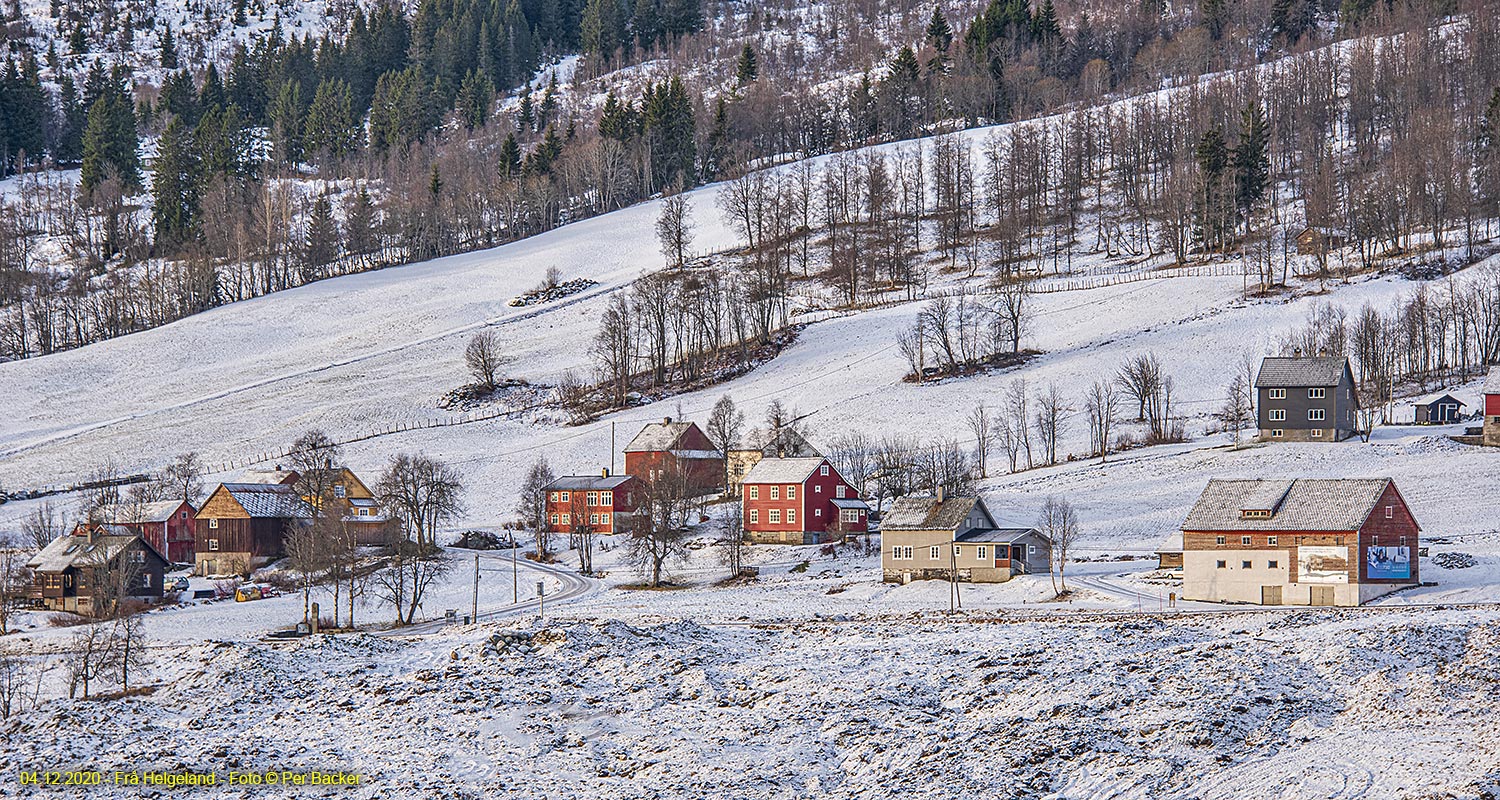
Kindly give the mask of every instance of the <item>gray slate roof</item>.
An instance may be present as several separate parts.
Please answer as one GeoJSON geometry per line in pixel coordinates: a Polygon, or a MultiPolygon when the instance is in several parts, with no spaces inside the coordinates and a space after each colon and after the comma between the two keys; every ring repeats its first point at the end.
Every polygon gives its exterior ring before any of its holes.
{"type": "Polygon", "coordinates": [[[694,424],[690,422],[665,422],[648,424],[625,446],[625,452],[652,452],[672,450],[678,441],[694,424]]]}
{"type": "Polygon", "coordinates": [[[970,531],[957,537],[956,541],[967,543],[1011,543],[1033,534],[1044,539],[1048,537],[1033,528],[996,528],[994,529],[978,529],[970,531]]]}
{"type": "Polygon", "coordinates": [[[630,475],[622,475],[605,477],[601,475],[583,476],[560,476],[546,486],[545,490],[567,490],[571,491],[584,490],[612,490],[632,479],[630,475]]]}
{"type": "Polygon", "coordinates": [[[313,516],[312,510],[291,486],[280,484],[230,483],[222,487],[241,505],[252,518],[309,519],[313,516]]]}
{"type": "Polygon", "coordinates": [[[842,509],[863,509],[868,510],[869,506],[864,500],[855,498],[836,498],[830,501],[835,507],[842,509]]]}
{"type": "Polygon", "coordinates": [[[72,566],[96,563],[108,563],[133,542],[140,540],[151,553],[157,552],[145,540],[134,534],[98,535],[91,538],[87,535],[65,534],[52,542],[33,557],[26,566],[36,571],[52,573],[64,571],[72,566]]]}
{"type": "Polygon", "coordinates": [[[820,456],[807,458],[762,458],[743,479],[743,484],[800,484],[805,480],[825,462],[820,456]]]}
{"type": "Polygon", "coordinates": [[[1488,375],[1483,387],[1484,394],[1500,394],[1500,365],[1490,367],[1488,375]]]}
{"type": "Polygon", "coordinates": [[[1369,479],[1211,480],[1182,525],[1184,531],[1356,531],[1364,524],[1391,480],[1387,478],[1369,479]],[[1270,518],[1242,518],[1241,510],[1273,510],[1270,518]]]}
{"type": "Polygon", "coordinates": [[[1262,362],[1255,384],[1257,388],[1336,387],[1341,380],[1347,361],[1342,357],[1266,357],[1262,362]]]}
{"type": "Polygon", "coordinates": [[[104,517],[122,523],[163,522],[168,521],[182,504],[182,500],[166,500],[157,502],[145,503],[138,506],[129,504],[120,504],[105,506],[100,510],[104,517]]]}
{"type": "Polygon", "coordinates": [[[881,517],[881,527],[882,531],[899,530],[957,530],[978,504],[989,520],[993,522],[993,517],[978,497],[949,497],[940,503],[933,497],[904,497],[897,500],[881,517]]]}

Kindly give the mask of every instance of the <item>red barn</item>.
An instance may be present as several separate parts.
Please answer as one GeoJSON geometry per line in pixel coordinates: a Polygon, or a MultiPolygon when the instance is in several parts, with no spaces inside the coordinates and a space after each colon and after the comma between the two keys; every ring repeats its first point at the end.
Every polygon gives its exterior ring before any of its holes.
{"type": "Polygon", "coordinates": [[[1483,389],[1484,395],[1483,412],[1484,416],[1483,433],[1483,440],[1486,445],[1500,447],[1500,366],[1491,367],[1483,389]]]}
{"type": "Polygon", "coordinates": [[[825,457],[805,458],[766,458],[758,462],[744,478],[742,497],[744,526],[747,534],[753,541],[767,543],[810,544],[839,539],[848,534],[866,532],[868,520],[868,507],[825,457]]]}
{"type": "Polygon", "coordinates": [[[178,499],[151,503],[108,506],[100,510],[106,520],[144,538],[154,549],[171,563],[193,563],[195,550],[196,510],[192,504],[178,499]]]}
{"type": "Polygon", "coordinates": [[[679,470],[685,475],[691,494],[707,494],[720,490],[724,481],[725,457],[694,422],[674,422],[669,416],[662,423],[647,424],[625,448],[625,472],[643,481],[651,481],[679,470]]]}
{"type": "Polygon", "coordinates": [[[640,502],[638,480],[631,475],[611,476],[606,469],[600,476],[563,476],[546,485],[548,530],[559,533],[571,533],[585,524],[593,533],[610,534],[627,530],[640,502]]]}

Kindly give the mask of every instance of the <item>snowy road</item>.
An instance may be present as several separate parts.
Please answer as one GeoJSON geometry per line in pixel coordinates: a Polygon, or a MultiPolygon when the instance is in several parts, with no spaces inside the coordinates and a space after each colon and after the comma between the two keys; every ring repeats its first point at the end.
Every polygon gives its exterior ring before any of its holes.
{"type": "MultiPolygon", "coordinates": [[[[478,617],[480,621],[523,614],[556,604],[563,604],[589,596],[600,590],[602,582],[581,576],[573,568],[519,559],[514,563],[518,571],[529,571],[537,577],[554,579],[562,584],[561,590],[540,598],[535,597],[515,603],[496,606],[490,603],[482,603],[478,617]]],[[[439,618],[386,632],[392,636],[405,636],[424,635],[438,632],[448,625],[445,619],[439,618]]],[[[510,554],[500,551],[476,551],[482,562],[489,562],[490,567],[503,566],[507,573],[511,568],[510,554]]],[[[518,579],[525,585],[528,581],[518,579]]]]}

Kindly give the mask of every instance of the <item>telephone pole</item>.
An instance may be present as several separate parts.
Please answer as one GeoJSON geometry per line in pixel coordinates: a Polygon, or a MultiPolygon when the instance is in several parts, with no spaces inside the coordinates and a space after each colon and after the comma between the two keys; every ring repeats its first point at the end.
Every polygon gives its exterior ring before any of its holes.
{"type": "Polygon", "coordinates": [[[479,586],[480,571],[479,560],[479,554],[476,552],[474,556],[474,576],[472,614],[471,621],[477,624],[478,620],[478,608],[479,586]]]}

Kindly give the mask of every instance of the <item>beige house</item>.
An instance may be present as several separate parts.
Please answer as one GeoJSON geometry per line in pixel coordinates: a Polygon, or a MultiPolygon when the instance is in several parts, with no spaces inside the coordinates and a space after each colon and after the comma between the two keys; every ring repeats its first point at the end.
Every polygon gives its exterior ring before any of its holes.
{"type": "Polygon", "coordinates": [[[751,430],[740,447],[729,450],[726,459],[729,492],[733,496],[740,496],[744,479],[761,460],[767,458],[822,458],[821,454],[796,430],[786,428],[773,431],[751,430]]]}
{"type": "Polygon", "coordinates": [[[1019,574],[1048,571],[1051,554],[1051,541],[1044,535],[1030,527],[1000,524],[981,498],[971,496],[947,497],[940,490],[936,497],[909,497],[898,499],[882,517],[881,532],[883,581],[907,583],[913,580],[935,579],[977,582],[1004,582],[1019,574]]]}

